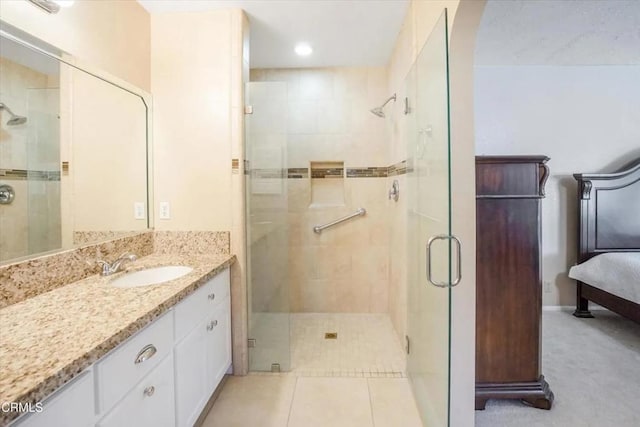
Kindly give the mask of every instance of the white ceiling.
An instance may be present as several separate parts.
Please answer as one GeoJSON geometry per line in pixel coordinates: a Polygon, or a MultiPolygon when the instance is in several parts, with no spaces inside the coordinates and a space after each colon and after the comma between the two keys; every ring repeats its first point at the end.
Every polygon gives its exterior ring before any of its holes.
{"type": "Polygon", "coordinates": [[[640,0],[574,0],[570,1],[546,0],[489,0],[484,11],[477,38],[475,64],[480,65],[640,65],[640,0]]]}
{"type": "Polygon", "coordinates": [[[251,35],[251,68],[281,68],[347,66],[382,66],[387,64],[408,7],[409,0],[137,0],[151,13],[212,10],[222,8],[243,8],[250,19],[251,35]],[[315,51],[308,57],[298,57],[293,50],[297,42],[308,42],[315,51]]]}

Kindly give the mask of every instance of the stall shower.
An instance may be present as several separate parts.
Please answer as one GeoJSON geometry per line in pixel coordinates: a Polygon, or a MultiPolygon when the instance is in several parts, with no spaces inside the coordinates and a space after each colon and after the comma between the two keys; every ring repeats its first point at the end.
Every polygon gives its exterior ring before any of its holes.
{"type": "Polygon", "coordinates": [[[301,375],[403,376],[405,372],[403,347],[388,314],[389,236],[387,182],[388,171],[387,126],[382,108],[396,97],[386,93],[387,71],[381,67],[362,68],[282,69],[252,69],[251,81],[246,88],[247,103],[252,110],[246,121],[247,190],[250,302],[250,369],[256,371],[289,371],[301,375]],[[380,107],[370,110],[381,99],[388,99],[380,107]]]}

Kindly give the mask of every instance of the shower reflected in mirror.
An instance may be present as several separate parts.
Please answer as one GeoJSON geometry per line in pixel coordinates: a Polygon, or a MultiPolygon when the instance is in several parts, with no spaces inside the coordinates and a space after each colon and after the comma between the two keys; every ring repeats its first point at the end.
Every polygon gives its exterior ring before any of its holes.
{"type": "Polygon", "coordinates": [[[10,115],[10,119],[5,123],[9,126],[21,125],[26,123],[27,122],[27,118],[23,116],[17,115],[7,106],[4,103],[0,102],[0,111],[5,111],[10,115]]]}

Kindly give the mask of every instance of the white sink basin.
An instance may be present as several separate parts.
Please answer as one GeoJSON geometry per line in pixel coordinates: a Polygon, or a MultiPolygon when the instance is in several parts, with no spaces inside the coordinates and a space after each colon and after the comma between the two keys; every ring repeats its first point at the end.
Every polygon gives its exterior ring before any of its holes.
{"type": "Polygon", "coordinates": [[[124,288],[138,287],[154,285],[170,281],[181,277],[193,271],[192,267],[182,266],[163,266],[127,273],[120,277],[111,281],[110,284],[115,287],[124,288]]]}

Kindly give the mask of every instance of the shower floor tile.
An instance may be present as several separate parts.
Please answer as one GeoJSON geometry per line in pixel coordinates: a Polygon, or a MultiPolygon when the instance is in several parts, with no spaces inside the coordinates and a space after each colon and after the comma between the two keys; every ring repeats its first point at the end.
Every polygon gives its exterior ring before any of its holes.
{"type": "Polygon", "coordinates": [[[405,376],[405,355],[388,315],[384,314],[295,313],[290,315],[291,373],[297,376],[375,377],[388,378],[405,376]],[[325,339],[325,333],[337,333],[337,339],[325,339]]]}

